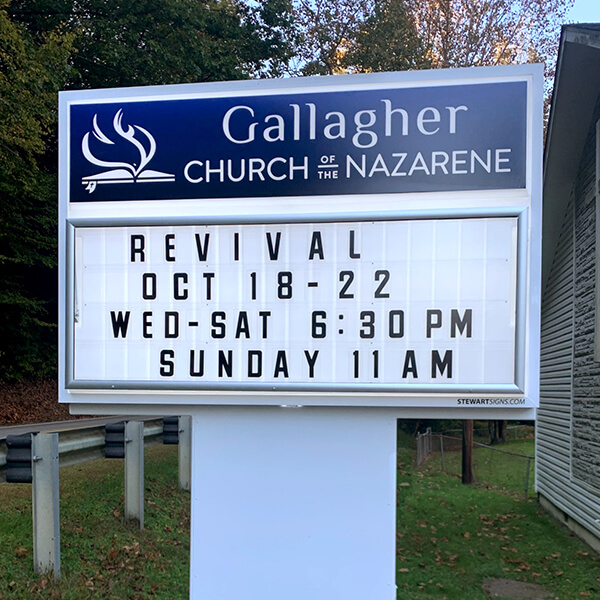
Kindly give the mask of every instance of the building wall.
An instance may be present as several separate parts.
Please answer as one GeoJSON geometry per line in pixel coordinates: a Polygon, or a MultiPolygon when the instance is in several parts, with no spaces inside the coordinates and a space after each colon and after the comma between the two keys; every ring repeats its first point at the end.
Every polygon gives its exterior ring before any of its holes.
{"type": "Polygon", "coordinates": [[[574,326],[575,330],[573,368],[572,435],[571,460],[572,478],[600,490],[600,446],[597,442],[600,432],[600,363],[595,361],[596,320],[596,189],[594,179],[596,165],[595,154],[595,125],[590,128],[575,189],[575,273],[574,326]]]}
{"type": "Polygon", "coordinates": [[[594,360],[596,329],[596,189],[595,183],[596,161],[596,142],[595,123],[600,114],[597,106],[584,149],[575,187],[565,215],[560,238],[542,304],[541,391],[537,436],[537,489],[545,501],[550,502],[567,523],[577,529],[577,523],[595,536],[600,537],[600,484],[600,399],[600,364],[594,360]]]}

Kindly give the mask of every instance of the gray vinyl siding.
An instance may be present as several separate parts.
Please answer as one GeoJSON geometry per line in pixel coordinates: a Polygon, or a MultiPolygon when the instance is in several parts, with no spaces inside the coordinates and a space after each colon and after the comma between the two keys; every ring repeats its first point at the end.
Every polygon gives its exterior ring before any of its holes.
{"type": "Polygon", "coordinates": [[[596,250],[595,145],[595,117],[584,148],[572,200],[567,209],[552,269],[544,294],[542,306],[541,359],[541,391],[537,427],[537,488],[539,493],[549,500],[569,518],[577,522],[594,535],[600,537],[600,524],[596,521],[600,516],[600,404],[600,364],[594,361],[595,335],[596,250]]]}
{"type": "Polygon", "coordinates": [[[537,470],[536,474],[537,490],[554,504],[564,510],[566,503],[561,498],[571,481],[571,410],[573,375],[573,291],[574,287],[573,206],[571,202],[567,209],[554,262],[545,292],[542,307],[540,398],[536,433],[537,447],[536,456],[537,470]]]}
{"type": "Polygon", "coordinates": [[[574,323],[573,395],[571,421],[572,425],[571,472],[573,480],[600,491],[600,447],[597,442],[600,425],[600,364],[594,360],[596,330],[596,222],[595,171],[596,167],[595,146],[595,124],[590,129],[584,151],[575,190],[575,233],[574,323]]]}

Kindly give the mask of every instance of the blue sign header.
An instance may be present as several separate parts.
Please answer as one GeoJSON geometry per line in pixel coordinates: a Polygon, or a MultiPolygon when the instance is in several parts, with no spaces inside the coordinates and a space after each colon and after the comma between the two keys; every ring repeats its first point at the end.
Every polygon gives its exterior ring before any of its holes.
{"type": "Polygon", "coordinates": [[[70,105],[70,202],[365,194],[526,188],[527,86],[526,81],[423,87],[386,88],[208,98],[204,97],[156,98],[70,105]]]}

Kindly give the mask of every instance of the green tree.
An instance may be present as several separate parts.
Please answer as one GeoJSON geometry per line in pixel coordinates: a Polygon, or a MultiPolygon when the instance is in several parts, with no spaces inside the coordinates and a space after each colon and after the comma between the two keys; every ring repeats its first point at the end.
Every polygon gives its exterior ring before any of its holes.
{"type": "Polygon", "coordinates": [[[53,270],[56,264],[56,202],[55,198],[56,178],[41,159],[46,151],[56,125],[56,94],[68,74],[68,57],[70,53],[70,37],[48,31],[37,44],[8,18],[6,0],[0,3],[0,281],[0,379],[47,376],[55,367],[56,307],[56,284],[53,270]]]}
{"type": "Polygon", "coordinates": [[[69,86],[91,88],[229,80],[273,73],[277,74],[290,57],[287,36],[289,32],[290,8],[288,0],[266,0],[250,3],[239,0],[131,0],[116,2],[108,0],[82,0],[75,3],[70,0],[15,0],[11,5],[12,17],[27,28],[33,36],[38,37],[60,26],[74,34],[74,52],[71,59],[76,75],[69,86]]]}
{"type": "Polygon", "coordinates": [[[403,71],[407,70],[429,68],[431,64],[429,49],[420,37],[418,26],[407,2],[395,0],[379,0],[374,6],[372,11],[359,27],[352,44],[344,56],[344,62],[349,70],[365,72],[403,71]]]}
{"type": "Polygon", "coordinates": [[[289,0],[265,0],[249,3],[239,0],[125,0],[118,2],[107,0],[0,0],[0,281],[0,380],[56,376],[57,256],[56,229],[57,150],[57,91],[66,88],[87,88],[208,81],[276,75],[289,60],[290,8],[289,0]]]}
{"type": "Polygon", "coordinates": [[[296,43],[294,58],[290,66],[291,74],[302,75],[329,75],[344,72],[348,69],[344,56],[353,44],[360,27],[373,12],[375,0],[294,0],[293,6],[294,14],[294,26],[297,32],[293,39],[296,43]]]}

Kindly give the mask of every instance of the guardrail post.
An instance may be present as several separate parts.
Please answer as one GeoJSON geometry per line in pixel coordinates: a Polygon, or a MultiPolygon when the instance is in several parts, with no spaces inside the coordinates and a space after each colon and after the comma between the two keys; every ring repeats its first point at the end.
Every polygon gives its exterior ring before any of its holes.
{"type": "Polygon", "coordinates": [[[178,450],[179,456],[179,488],[183,490],[190,491],[191,487],[191,446],[192,424],[192,420],[191,416],[179,416],[179,446],[178,450]]]}
{"type": "Polygon", "coordinates": [[[32,435],[32,469],[33,543],[34,571],[39,575],[54,570],[54,580],[60,579],[60,530],[59,507],[59,466],[58,433],[45,434],[41,433],[32,435]]]}
{"type": "Polygon", "coordinates": [[[144,422],[128,421],[125,427],[125,521],[138,521],[140,530],[144,528],[144,422]]]}

